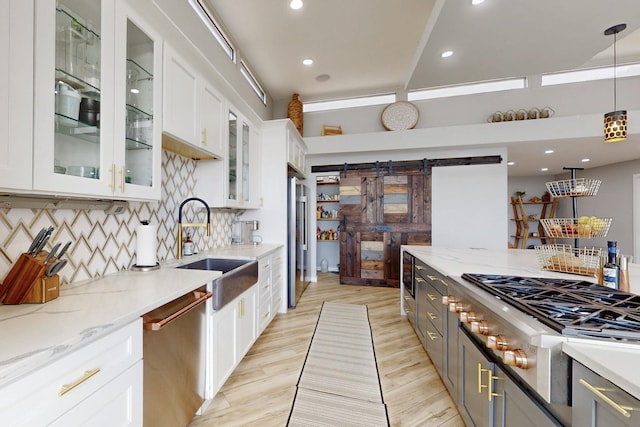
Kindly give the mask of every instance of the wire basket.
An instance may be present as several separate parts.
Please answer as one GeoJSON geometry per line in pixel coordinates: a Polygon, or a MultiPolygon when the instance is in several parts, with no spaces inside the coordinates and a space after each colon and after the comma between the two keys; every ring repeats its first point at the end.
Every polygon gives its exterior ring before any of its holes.
{"type": "Polygon", "coordinates": [[[603,262],[603,252],[602,248],[574,248],[570,245],[560,244],[551,244],[547,245],[538,245],[534,246],[535,253],[540,266],[543,270],[547,270],[561,272],[597,277],[599,269],[603,262]]]}
{"type": "Polygon", "coordinates": [[[601,184],[601,180],[586,178],[579,178],[575,179],[561,180],[556,181],[546,182],[546,186],[550,194],[554,197],[588,196],[595,196],[601,184]]]}
{"type": "Polygon", "coordinates": [[[606,237],[611,224],[612,218],[606,218],[586,217],[578,218],[559,218],[539,219],[545,231],[546,236],[554,238],[602,238],[606,237]]]}

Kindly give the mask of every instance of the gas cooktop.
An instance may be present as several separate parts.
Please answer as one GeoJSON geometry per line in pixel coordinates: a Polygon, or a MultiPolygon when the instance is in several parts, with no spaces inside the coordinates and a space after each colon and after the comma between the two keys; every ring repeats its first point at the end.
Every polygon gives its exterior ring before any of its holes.
{"type": "Polygon", "coordinates": [[[640,340],[640,296],[581,280],[525,277],[514,276],[464,273],[462,277],[564,335],[571,336],[585,336],[623,340],[640,340]]]}

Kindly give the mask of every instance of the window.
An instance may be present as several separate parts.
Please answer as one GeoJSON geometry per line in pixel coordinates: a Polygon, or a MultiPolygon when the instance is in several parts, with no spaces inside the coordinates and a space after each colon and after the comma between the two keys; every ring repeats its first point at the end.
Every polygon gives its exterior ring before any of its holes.
{"type": "MultiPolygon", "coordinates": [[[[541,85],[546,86],[582,82],[606,79],[612,79],[614,75],[614,71],[612,66],[606,67],[571,71],[547,74],[542,74],[541,85]]],[[[632,64],[618,65],[616,68],[616,77],[631,77],[640,75],[640,63],[632,64]]]]}
{"type": "Polygon", "coordinates": [[[387,104],[392,103],[396,101],[396,94],[385,94],[383,95],[379,95],[335,100],[312,102],[303,104],[303,112],[323,111],[348,108],[354,107],[387,104]]]}
{"type": "Polygon", "coordinates": [[[523,77],[521,78],[516,78],[493,81],[468,84],[436,88],[427,89],[409,92],[408,97],[408,101],[432,99],[474,94],[526,88],[527,86],[527,79],[523,77]]]}
{"type": "Polygon", "coordinates": [[[240,60],[240,69],[241,73],[249,83],[251,87],[258,96],[264,105],[266,105],[266,96],[265,92],[260,85],[257,80],[248,68],[247,64],[242,60],[240,60]]]}
{"type": "Polygon", "coordinates": [[[202,0],[189,0],[189,3],[194,10],[205,24],[224,51],[230,58],[234,62],[236,62],[236,58],[235,49],[229,39],[223,31],[221,26],[216,21],[212,12],[203,4],[202,0]]]}

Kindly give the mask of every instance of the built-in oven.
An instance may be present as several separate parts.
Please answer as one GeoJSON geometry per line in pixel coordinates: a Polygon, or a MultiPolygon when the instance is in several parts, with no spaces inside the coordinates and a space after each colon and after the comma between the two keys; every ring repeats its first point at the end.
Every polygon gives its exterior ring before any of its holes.
{"type": "Polygon", "coordinates": [[[407,252],[403,252],[402,263],[402,301],[401,314],[406,316],[409,321],[415,329],[417,321],[416,314],[415,291],[415,282],[414,278],[415,264],[415,260],[414,256],[407,252]]]}

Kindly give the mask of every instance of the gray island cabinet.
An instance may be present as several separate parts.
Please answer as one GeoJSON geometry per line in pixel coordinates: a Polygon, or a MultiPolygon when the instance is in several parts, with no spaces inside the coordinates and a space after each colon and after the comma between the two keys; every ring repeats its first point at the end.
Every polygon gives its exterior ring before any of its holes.
{"type": "Polygon", "coordinates": [[[450,281],[455,279],[441,273],[435,268],[412,254],[410,248],[403,248],[403,275],[410,275],[411,281],[404,277],[401,281],[403,300],[408,297],[404,291],[404,287],[412,283],[415,290],[415,313],[402,301],[405,315],[413,315],[417,318],[411,324],[455,403],[464,421],[467,426],[503,426],[534,427],[562,425],[523,391],[511,374],[501,369],[493,357],[484,351],[477,340],[460,321],[458,311],[455,305],[450,309],[450,303],[455,304],[455,297],[450,292],[450,281]],[[407,267],[410,262],[412,268],[407,267]]]}

